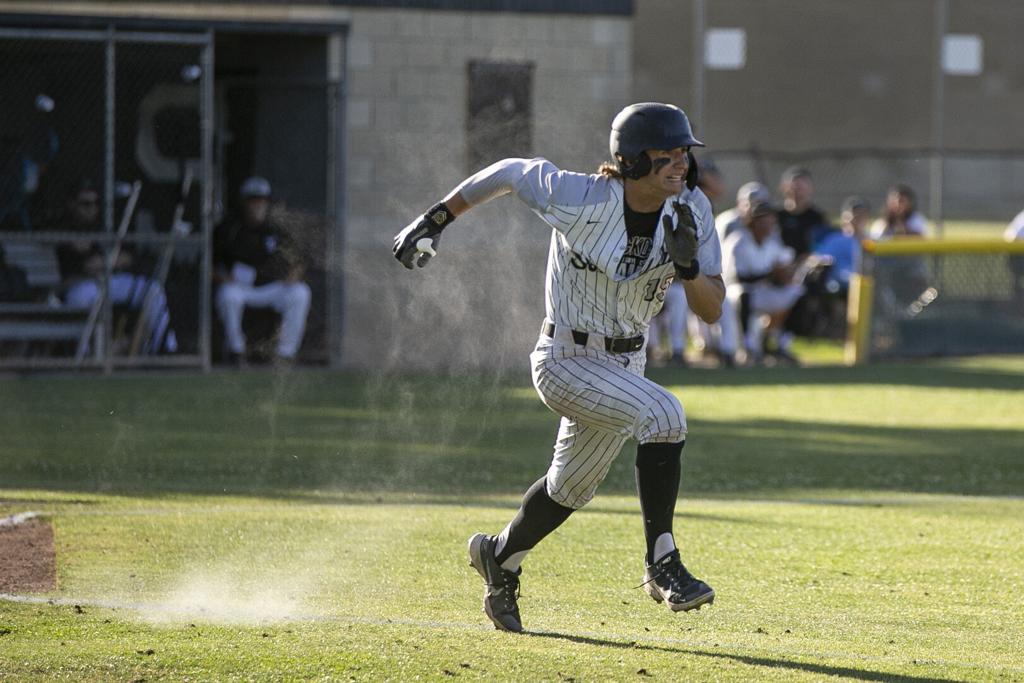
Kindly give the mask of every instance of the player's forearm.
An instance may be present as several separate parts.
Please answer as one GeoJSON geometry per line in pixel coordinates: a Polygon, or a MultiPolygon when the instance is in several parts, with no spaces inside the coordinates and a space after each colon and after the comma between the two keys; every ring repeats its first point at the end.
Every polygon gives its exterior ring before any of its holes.
{"type": "Polygon", "coordinates": [[[707,276],[709,275],[701,274],[692,280],[682,280],[689,307],[706,323],[714,323],[722,316],[722,304],[725,294],[725,286],[721,275],[707,276]]]}
{"type": "Polygon", "coordinates": [[[472,208],[468,201],[464,198],[457,188],[456,188],[443,199],[443,202],[447,207],[454,217],[458,217],[467,211],[472,208]]]}

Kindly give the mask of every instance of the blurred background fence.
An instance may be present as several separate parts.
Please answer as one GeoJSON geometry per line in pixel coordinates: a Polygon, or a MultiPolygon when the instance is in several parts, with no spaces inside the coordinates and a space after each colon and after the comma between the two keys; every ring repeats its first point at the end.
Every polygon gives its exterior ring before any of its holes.
{"type": "MultiPolygon", "coordinates": [[[[729,148],[710,152],[731,188],[756,179],[776,192],[783,170],[795,164],[811,169],[815,184],[815,200],[833,221],[838,221],[839,207],[847,196],[858,195],[868,199],[875,214],[881,210],[886,188],[897,183],[906,184],[916,191],[919,209],[935,224],[935,236],[948,236],[946,221],[994,220],[1002,226],[1021,209],[1020,187],[1024,187],[1024,150],[1007,149],[998,151],[945,149],[939,155],[930,149],[832,149],[824,148],[804,152],[768,151],[755,146],[745,149],[729,148]],[[933,178],[937,165],[941,165],[941,190],[934,185],[933,178]]],[[[726,196],[715,209],[720,210],[732,205],[734,197],[726,196]]]]}
{"type": "Polygon", "coordinates": [[[0,32],[0,90],[5,96],[1,109],[0,240],[7,263],[22,268],[28,286],[7,292],[0,306],[0,340],[4,365],[202,365],[209,352],[210,304],[208,243],[212,169],[212,50],[210,34],[4,28],[0,32]],[[131,185],[140,182],[137,201],[130,201],[131,185]]]}

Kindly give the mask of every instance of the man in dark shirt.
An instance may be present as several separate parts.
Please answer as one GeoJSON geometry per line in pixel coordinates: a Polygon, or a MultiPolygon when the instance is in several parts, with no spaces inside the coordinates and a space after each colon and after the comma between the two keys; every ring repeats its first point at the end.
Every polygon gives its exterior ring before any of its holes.
{"type": "Polygon", "coordinates": [[[214,277],[217,285],[216,302],[219,315],[225,330],[231,361],[239,364],[245,361],[246,341],[242,328],[242,317],[246,307],[271,308],[281,315],[281,329],[277,349],[278,359],[285,361],[293,360],[302,341],[311,297],[310,287],[302,280],[304,268],[295,244],[289,235],[268,221],[271,192],[270,182],[260,177],[251,177],[244,182],[240,190],[241,213],[238,218],[228,220],[216,227],[213,239],[214,277]]]}
{"type": "MultiPolygon", "coordinates": [[[[784,245],[794,250],[797,261],[801,261],[810,255],[820,241],[836,229],[828,223],[826,216],[812,202],[814,188],[810,171],[803,166],[794,166],[787,169],[781,177],[780,190],[784,199],[783,208],[777,212],[781,239],[784,245]]],[[[785,322],[787,333],[812,336],[828,322],[824,314],[826,293],[815,277],[805,280],[806,292],[795,304],[785,322]]]]}
{"type": "Polygon", "coordinates": [[[778,213],[780,233],[783,243],[795,251],[797,259],[811,252],[820,233],[831,228],[825,216],[812,202],[813,192],[813,184],[810,172],[806,167],[795,166],[786,170],[781,177],[780,190],[784,199],[784,206],[778,213]]]}

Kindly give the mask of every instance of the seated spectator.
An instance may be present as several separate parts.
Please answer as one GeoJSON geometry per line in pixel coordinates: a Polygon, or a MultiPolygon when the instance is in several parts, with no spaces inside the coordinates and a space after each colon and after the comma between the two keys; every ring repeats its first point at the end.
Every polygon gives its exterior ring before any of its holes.
{"type": "MultiPolygon", "coordinates": [[[[149,290],[153,290],[150,310],[146,311],[149,334],[143,345],[142,353],[176,352],[178,347],[175,333],[171,328],[166,296],[162,286],[148,277],[133,271],[134,257],[128,245],[122,245],[110,276],[108,293],[112,305],[123,305],[135,310],[141,310],[149,290]]],[[[56,248],[64,301],[70,306],[80,308],[92,308],[100,295],[105,266],[106,252],[100,244],[83,235],[82,239],[58,244],[56,248]]],[[[67,204],[64,217],[57,229],[71,232],[94,233],[101,231],[99,223],[99,197],[96,187],[88,180],[83,178],[67,204]]]]}
{"type": "Polygon", "coordinates": [[[713,208],[718,202],[722,200],[726,192],[725,181],[723,175],[711,156],[703,156],[698,163],[698,175],[697,184],[711,203],[713,208]]]}
{"type": "Polygon", "coordinates": [[[722,242],[737,230],[745,228],[750,216],[750,209],[754,203],[771,202],[771,194],[767,187],[756,181],[751,181],[741,186],[737,193],[735,206],[720,213],[715,219],[716,229],[722,242]]]}
{"type": "Polygon", "coordinates": [[[816,240],[824,233],[832,227],[823,213],[813,203],[814,188],[810,171],[806,167],[794,166],[789,168],[783,173],[780,183],[780,191],[783,197],[783,206],[778,212],[778,218],[781,240],[784,245],[791,248],[797,258],[810,253],[816,240]]]}
{"type": "Polygon", "coordinates": [[[859,267],[862,240],[866,238],[866,227],[870,219],[870,211],[868,203],[860,197],[849,197],[841,205],[841,228],[829,230],[816,244],[810,256],[805,263],[807,275],[803,282],[806,291],[798,305],[809,324],[804,333],[817,337],[841,338],[845,335],[846,323],[846,307],[851,276],[859,267]]]}
{"type": "Polygon", "coordinates": [[[928,236],[928,226],[924,216],[916,209],[916,196],[914,192],[908,185],[898,184],[889,189],[881,216],[875,220],[870,229],[870,238],[876,240],[882,240],[897,237],[923,237],[928,236]]]}
{"type": "Polygon", "coordinates": [[[302,342],[311,298],[311,289],[303,280],[304,265],[294,241],[289,234],[268,220],[271,195],[270,183],[262,177],[251,177],[244,182],[240,190],[241,210],[239,217],[230,218],[216,227],[213,239],[217,310],[225,331],[230,363],[242,366],[246,364],[246,340],[242,327],[242,316],[247,307],[273,309],[281,315],[281,328],[276,352],[278,360],[285,363],[293,361],[302,342]]]}
{"type": "Polygon", "coordinates": [[[12,264],[8,264],[6,260],[6,253],[2,245],[0,245],[0,302],[8,303],[29,301],[31,297],[26,274],[23,269],[12,264]]]}
{"type": "Polygon", "coordinates": [[[760,202],[753,205],[747,230],[736,231],[727,239],[724,248],[724,272],[728,298],[739,315],[741,324],[744,328],[744,344],[748,359],[756,364],[766,355],[778,360],[794,364],[798,362],[790,351],[791,335],[783,331],[785,320],[793,306],[804,292],[804,287],[796,281],[797,263],[793,249],[784,245],[779,237],[777,211],[770,203],[760,202]]]}
{"type": "MultiPolygon", "coordinates": [[[[693,333],[698,347],[706,354],[711,353],[715,355],[721,367],[734,367],[738,344],[737,315],[727,297],[722,303],[722,314],[718,322],[710,325],[701,321],[695,316],[690,316],[697,326],[693,333]]],[[[750,217],[750,210],[754,203],[771,201],[770,191],[760,182],[751,181],[740,187],[737,193],[735,206],[720,213],[715,220],[716,230],[723,245],[727,237],[738,230],[745,230],[750,217]]]]}
{"type": "MultiPolygon", "coordinates": [[[[934,291],[929,286],[930,274],[927,258],[906,256],[897,260],[880,258],[875,261],[875,277],[878,299],[882,308],[889,315],[896,317],[904,315],[908,308],[923,295],[933,296],[934,291]]],[[[924,216],[917,210],[915,194],[911,188],[901,183],[889,188],[883,209],[879,218],[875,220],[870,229],[870,238],[879,241],[893,239],[920,239],[928,236],[928,227],[924,216]]]]}
{"type": "Polygon", "coordinates": [[[850,278],[858,266],[861,250],[861,241],[866,237],[866,228],[870,214],[869,204],[861,197],[852,196],[844,200],[841,209],[841,228],[830,232],[814,247],[813,254],[830,258],[832,264],[824,273],[825,288],[829,293],[842,295],[845,299],[849,286],[850,278]]]}

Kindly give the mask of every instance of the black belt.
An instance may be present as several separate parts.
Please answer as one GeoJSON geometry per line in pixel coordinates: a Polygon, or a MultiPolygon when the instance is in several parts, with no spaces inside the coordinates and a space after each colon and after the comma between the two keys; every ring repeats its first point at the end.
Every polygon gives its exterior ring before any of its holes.
{"type": "MultiPolygon", "coordinates": [[[[614,353],[628,353],[638,351],[643,348],[644,340],[643,334],[638,336],[627,338],[617,338],[603,337],[605,350],[609,352],[614,353]]],[[[574,330],[570,330],[574,343],[581,346],[585,346],[590,336],[590,333],[574,330]]],[[[550,322],[546,322],[542,328],[542,333],[550,338],[554,338],[556,330],[555,324],[550,322]]]]}

